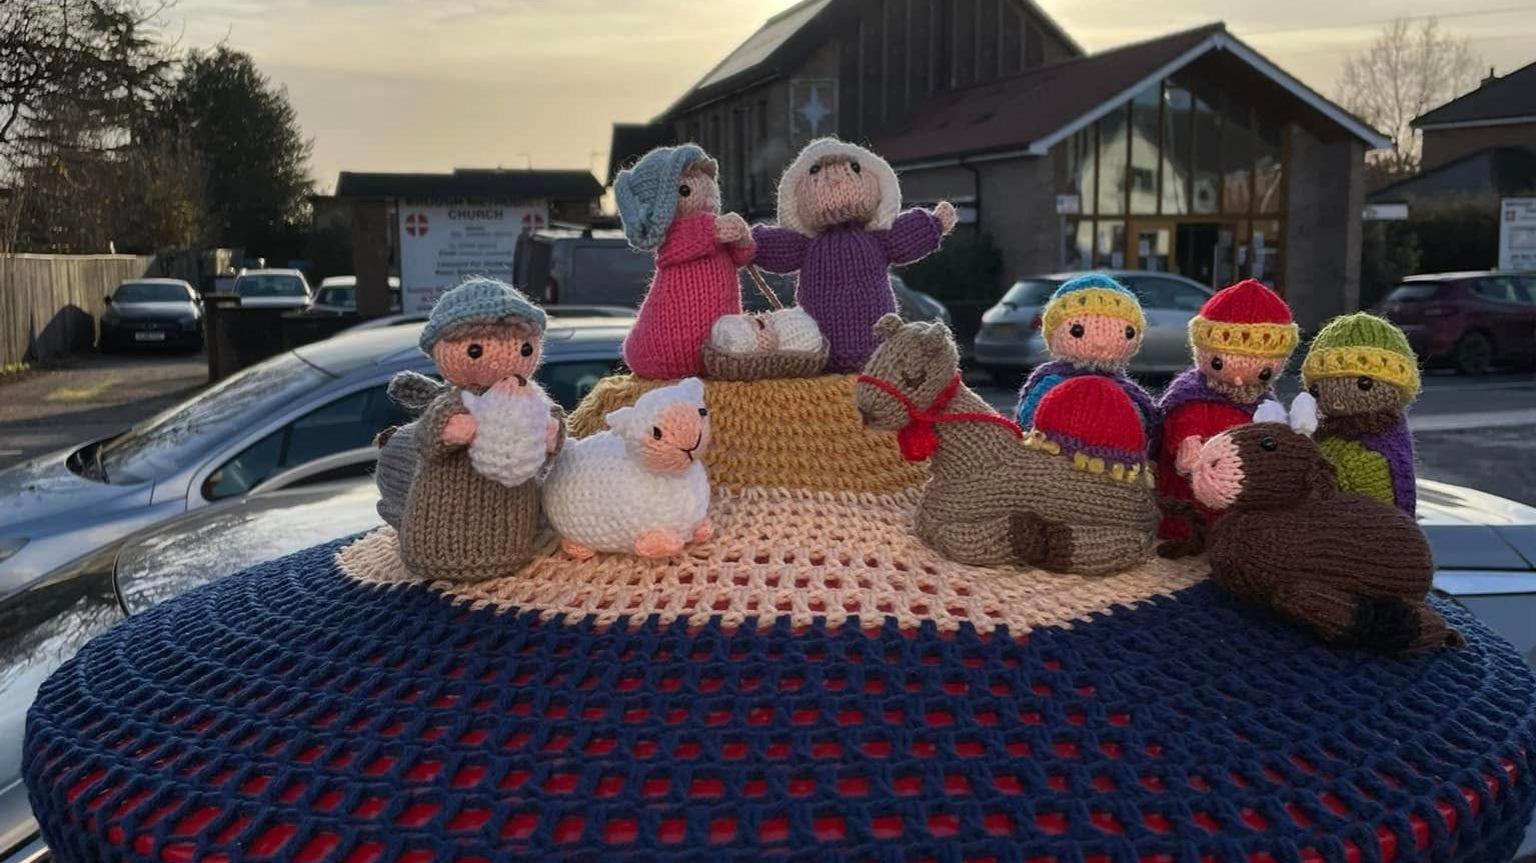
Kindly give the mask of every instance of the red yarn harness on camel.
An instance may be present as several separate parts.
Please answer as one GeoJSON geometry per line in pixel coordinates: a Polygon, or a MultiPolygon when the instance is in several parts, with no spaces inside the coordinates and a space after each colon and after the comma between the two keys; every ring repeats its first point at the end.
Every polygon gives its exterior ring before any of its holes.
{"type": "Polygon", "coordinates": [[[921,409],[907,396],[891,383],[868,374],[859,374],[856,381],[873,385],[899,401],[909,414],[909,423],[898,431],[897,438],[903,459],[914,462],[929,459],[938,448],[939,440],[935,427],[937,423],[970,421],[990,423],[1007,429],[1016,437],[1022,437],[1022,428],[1015,422],[995,413],[977,412],[943,413],[943,410],[954,397],[961,386],[961,374],[957,370],[950,383],[940,392],[926,409],[921,409]]]}

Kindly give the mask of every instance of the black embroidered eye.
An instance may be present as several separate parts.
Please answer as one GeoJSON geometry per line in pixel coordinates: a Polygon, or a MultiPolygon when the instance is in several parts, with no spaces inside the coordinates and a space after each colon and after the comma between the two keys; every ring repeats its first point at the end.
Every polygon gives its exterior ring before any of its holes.
{"type": "Polygon", "coordinates": [[[522,357],[530,357],[533,353],[533,348],[532,343],[526,342],[522,344],[520,352],[522,357]]]}
{"type": "Polygon", "coordinates": [[[706,417],[710,414],[706,408],[701,408],[697,410],[700,417],[706,417]]]}
{"type": "Polygon", "coordinates": [[[651,430],[652,437],[657,440],[661,440],[663,435],[662,434],[662,430],[657,426],[653,426],[651,430]]]}
{"type": "Polygon", "coordinates": [[[849,166],[850,170],[855,174],[859,174],[861,171],[861,167],[858,162],[854,160],[849,160],[849,166]]]}
{"type": "Polygon", "coordinates": [[[1125,338],[1128,340],[1134,340],[1136,333],[1134,326],[1128,326],[1125,329],[1125,338]]]}
{"type": "Polygon", "coordinates": [[[819,173],[820,169],[820,164],[813,164],[809,169],[809,173],[813,175],[819,173]]]}
{"type": "Polygon", "coordinates": [[[1258,379],[1263,382],[1269,382],[1273,376],[1273,371],[1269,368],[1265,368],[1258,374],[1258,379]]]}
{"type": "Polygon", "coordinates": [[[1209,365],[1212,370],[1218,371],[1222,370],[1224,364],[1223,360],[1219,355],[1211,358],[1209,365]]]}
{"type": "Polygon", "coordinates": [[[1357,387],[1362,391],[1370,391],[1374,385],[1374,379],[1364,376],[1362,376],[1357,379],[1357,387]]]}
{"type": "Polygon", "coordinates": [[[466,352],[470,359],[479,359],[483,353],[483,347],[478,343],[472,343],[467,347],[466,352]]]}
{"type": "Polygon", "coordinates": [[[1082,324],[1078,323],[1071,324],[1069,331],[1070,335],[1075,338],[1081,338],[1085,335],[1085,330],[1082,324]]]}
{"type": "Polygon", "coordinates": [[[1320,397],[1320,386],[1314,383],[1308,387],[1309,394],[1315,398],[1320,397]]]}
{"type": "Polygon", "coordinates": [[[1266,451],[1275,451],[1277,448],[1277,442],[1273,437],[1267,436],[1258,441],[1260,448],[1266,451]]]}
{"type": "Polygon", "coordinates": [[[688,197],[691,193],[691,188],[685,184],[678,187],[678,195],[681,197],[688,197]]]}

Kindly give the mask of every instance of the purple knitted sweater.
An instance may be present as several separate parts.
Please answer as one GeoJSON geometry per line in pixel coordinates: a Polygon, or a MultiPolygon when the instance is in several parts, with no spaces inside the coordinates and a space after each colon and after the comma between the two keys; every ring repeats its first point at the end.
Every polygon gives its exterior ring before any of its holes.
{"type": "Polygon", "coordinates": [[[772,273],[800,272],[795,301],[815,320],[829,344],[828,372],[846,372],[860,370],[878,344],[872,326],[883,315],[897,309],[889,280],[889,266],[914,262],[938,249],[943,234],[938,220],[927,210],[912,209],[901,212],[887,231],[869,231],[856,224],[837,225],[811,237],[778,226],[756,225],[751,230],[758,249],[754,263],[772,273]]]}

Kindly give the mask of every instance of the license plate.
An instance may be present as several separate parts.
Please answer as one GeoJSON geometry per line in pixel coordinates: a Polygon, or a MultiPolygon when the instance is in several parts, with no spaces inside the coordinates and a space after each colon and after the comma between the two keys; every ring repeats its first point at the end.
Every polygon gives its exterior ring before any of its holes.
{"type": "Polygon", "coordinates": [[[165,341],[166,337],[166,333],[162,332],[148,331],[135,332],[135,340],[147,342],[152,341],[165,341]]]}

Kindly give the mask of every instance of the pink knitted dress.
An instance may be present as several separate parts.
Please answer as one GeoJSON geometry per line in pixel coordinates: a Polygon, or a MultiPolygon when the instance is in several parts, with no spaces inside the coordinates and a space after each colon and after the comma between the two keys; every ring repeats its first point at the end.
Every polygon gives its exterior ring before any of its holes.
{"type": "Polygon", "coordinates": [[[622,350],[626,363],[639,377],[654,379],[675,379],[702,374],[701,350],[717,318],[742,312],[737,269],[753,260],[756,244],[749,240],[739,245],[723,245],[716,240],[714,213],[694,213],[677,218],[670,227],[657,253],[655,275],[622,350]]]}

